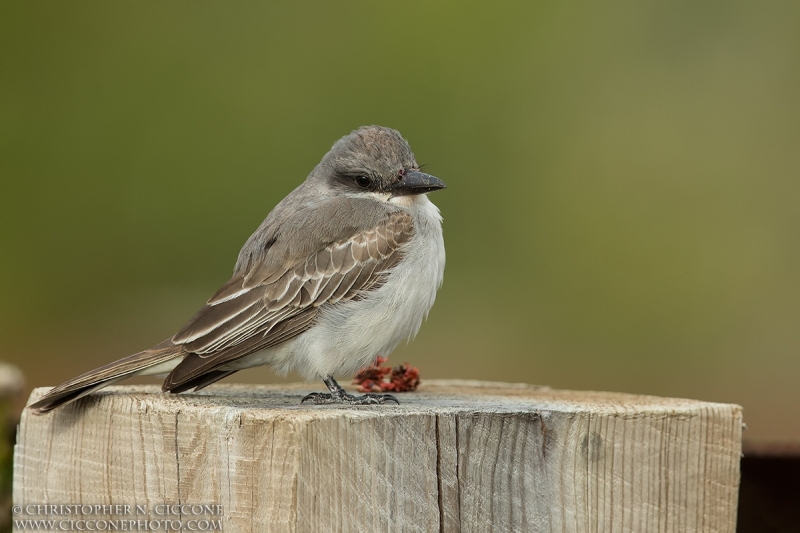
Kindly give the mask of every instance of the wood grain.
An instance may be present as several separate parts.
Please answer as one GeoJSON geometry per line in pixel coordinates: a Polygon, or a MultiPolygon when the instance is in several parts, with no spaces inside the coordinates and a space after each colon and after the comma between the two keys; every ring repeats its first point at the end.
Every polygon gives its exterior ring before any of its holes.
{"type": "MultiPolygon", "coordinates": [[[[734,532],[743,423],[740,406],[612,393],[562,391],[530,386],[480,382],[427,381],[419,392],[400,395],[401,406],[355,407],[308,406],[298,404],[310,385],[254,386],[220,385],[195,394],[166,395],[153,386],[113,387],[46,415],[23,414],[15,453],[14,496],[15,504],[65,503],[155,505],[165,503],[223,504],[224,531],[364,532],[734,532]]],[[[35,390],[30,402],[41,396],[46,389],[35,390]]]]}

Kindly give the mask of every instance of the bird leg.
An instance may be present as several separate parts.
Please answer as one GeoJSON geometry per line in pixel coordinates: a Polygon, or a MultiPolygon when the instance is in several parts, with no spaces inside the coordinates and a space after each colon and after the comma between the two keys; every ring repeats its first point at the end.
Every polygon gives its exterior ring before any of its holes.
{"type": "Polygon", "coordinates": [[[346,392],[335,380],[332,376],[328,376],[323,380],[331,393],[324,393],[314,392],[307,395],[302,399],[301,403],[311,401],[316,404],[338,404],[361,405],[374,405],[387,403],[392,401],[399,404],[399,402],[393,395],[387,394],[380,394],[370,393],[359,396],[352,395],[346,392]]]}

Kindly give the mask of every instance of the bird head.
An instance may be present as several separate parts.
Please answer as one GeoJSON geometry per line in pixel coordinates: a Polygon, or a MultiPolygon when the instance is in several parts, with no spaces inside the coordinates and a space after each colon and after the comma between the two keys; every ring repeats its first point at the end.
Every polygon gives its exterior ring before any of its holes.
{"type": "Polygon", "coordinates": [[[405,139],[396,130],[378,126],[365,126],[354,131],[335,143],[310,178],[319,181],[333,194],[351,196],[370,196],[386,201],[398,197],[423,194],[445,188],[445,183],[435,177],[420,171],[414,155],[405,139]]]}

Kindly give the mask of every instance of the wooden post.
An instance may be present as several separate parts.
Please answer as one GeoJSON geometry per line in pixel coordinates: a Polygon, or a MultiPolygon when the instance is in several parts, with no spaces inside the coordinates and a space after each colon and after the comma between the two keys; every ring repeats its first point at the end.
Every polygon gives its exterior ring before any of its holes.
{"type": "MultiPolygon", "coordinates": [[[[272,386],[219,385],[196,394],[166,395],[153,386],[114,387],[46,415],[23,414],[15,454],[14,499],[20,519],[44,518],[28,514],[30,504],[129,505],[127,517],[123,507],[99,509],[100,515],[68,517],[74,519],[173,520],[171,527],[191,519],[219,520],[226,532],[352,532],[356,531],[471,532],[735,532],[742,421],[740,406],[613,393],[562,391],[524,385],[458,381],[427,381],[419,392],[400,395],[401,406],[343,407],[300,405],[300,399],[312,385],[272,386]],[[221,516],[201,507],[191,505],[221,505],[221,516]]],[[[41,396],[43,389],[35,390],[30,402],[41,396]]]]}

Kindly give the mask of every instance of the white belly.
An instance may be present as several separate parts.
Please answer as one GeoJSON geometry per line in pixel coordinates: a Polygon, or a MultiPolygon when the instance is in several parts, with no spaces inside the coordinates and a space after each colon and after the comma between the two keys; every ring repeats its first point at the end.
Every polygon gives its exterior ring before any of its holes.
{"type": "Polygon", "coordinates": [[[401,342],[415,336],[434,302],[436,293],[442,282],[445,262],[445,255],[439,210],[426,196],[420,195],[403,205],[414,213],[415,236],[407,243],[403,259],[392,271],[384,285],[368,294],[364,299],[340,303],[322,308],[313,327],[306,332],[281,345],[247,357],[234,363],[237,369],[269,363],[277,372],[297,371],[307,379],[320,379],[330,375],[349,375],[373,361],[377,355],[387,356],[401,342]]]}

